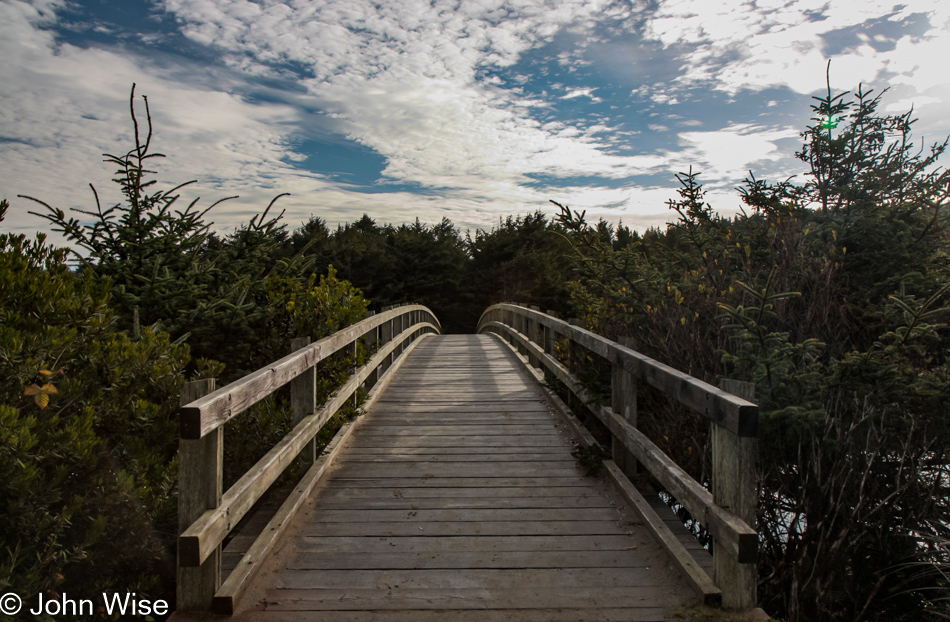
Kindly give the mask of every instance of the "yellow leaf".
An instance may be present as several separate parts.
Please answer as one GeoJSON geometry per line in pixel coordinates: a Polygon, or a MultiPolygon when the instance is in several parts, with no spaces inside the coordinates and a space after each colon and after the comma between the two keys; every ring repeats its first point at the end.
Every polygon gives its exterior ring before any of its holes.
{"type": "Polygon", "coordinates": [[[54,385],[47,383],[40,389],[44,392],[48,394],[58,394],[58,391],[54,385]]]}
{"type": "Polygon", "coordinates": [[[41,409],[45,409],[49,402],[49,394],[45,393],[46,392],[41,392],[34,397],[34,400],[37,406],[41,409]]]}
{"type": "Polygon", "coordinates": [[[39,370],[38,374],[39,373],[46,376],[49,376],[53,374],[51,371],[43,369],[44,370],[39,370]]]}
{"type": "Polygon", "coordinates": [[[39,394],[43,391],[37,384],[33,384],[25,388],[24,395],[27,396],[34,396],[39,394]]]}

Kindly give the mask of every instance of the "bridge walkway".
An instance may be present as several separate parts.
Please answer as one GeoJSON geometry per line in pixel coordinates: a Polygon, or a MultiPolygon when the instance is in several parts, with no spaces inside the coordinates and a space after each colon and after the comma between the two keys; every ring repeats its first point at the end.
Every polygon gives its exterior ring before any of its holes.
{"type": "Polygon", "coordinates": [[[362,420],[341,453],[267,563],[234,619],[244,622],[401,620],[524,621],[592,620],[669,621],[676,610],[696,601],[694,593],[669,564],[668,557],[604,483],[581,472],[571,455],[572,439],[534,381],[497,337],[485,335],[450,335],[427,337],[395,373],[391,383],[362,420]]]}

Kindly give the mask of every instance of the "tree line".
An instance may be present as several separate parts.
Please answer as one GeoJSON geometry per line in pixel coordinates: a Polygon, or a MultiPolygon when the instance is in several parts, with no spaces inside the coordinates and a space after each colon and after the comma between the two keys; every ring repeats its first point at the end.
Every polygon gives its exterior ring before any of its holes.
{"type": "MultiPolygon", "coordinates": [[[[216,376],[221,386],[285,354],[294,336],[324,337],[366,316],[368,308],[413,301],[433,308],[447,332],[472,332],[482,309],[498,301],[526,302],[581,321],[609,339],[630,338],[643,353],[714,384],[722,377],[754,382],[760,410],[760,597],[769,613],[788,621],[948,619],[948,420],[950,416],[950,239],[946,212],[950,175],[936,165],[948,142],[914,149],[911,114],[881,115],[880,97],[864,91],[815,98],[813,123],[802,132],[802,180],[767,181],[751,175],[738,190],[746,208],[737,217],[722,217],[705,201],[699,174],[681,172],[668,226],[640,232],[598,221],[558,204],[553,218],[541,212],[504,218],[488,231],[462,232],[447,218],[436,224],[379,224],[368,216],[333,229],[317,216],[291,231],[271,206],[228,236],[214,233],[205,208],[178,205],[181,186],[159,191],[150,177],[152,127],[146,99],[142,128],[130,98],[136,145],[123,155],[109,156],[125,201],[105,209],[99,202],[79,219],[36,199],[45,218],[83,253],[74,267],[68,251],[22,235],[0,234],[0,500],[2,504],[0,582],[24,594],[126,590],[170,600],[175,588],[177,398],[184,380],[216,376]]],[[[702,483],[710,480],[708,424],[641,387],[640,425],[650,438],[702,483]]],[[[289,429],[289,399],[280,393],[253,408],[228,427],[226,487],[289,429]]],[[[321,370],[320,391],[326,397],[356,363],[343,352],[321,370]]],[[[610,377],[593,366],[581,374],[595,395],[610,377]]]]}

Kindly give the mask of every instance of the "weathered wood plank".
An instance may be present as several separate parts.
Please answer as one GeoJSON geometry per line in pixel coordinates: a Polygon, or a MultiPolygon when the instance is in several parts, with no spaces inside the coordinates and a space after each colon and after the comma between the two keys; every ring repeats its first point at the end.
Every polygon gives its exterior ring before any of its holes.
{"type": "Polygon", "coordinates": [[[315,536],[416,536],[420,535],[435,536],[510,536],[549,535],[615,535],[618,531],[618,520],[598,521],[583,520],[585,521],[526,521],[498,522],[451,522],[416,524],[403,521],[391,522],[331,523],[315,523],[306,527],[300,535],[315,536]]]}
{"type": "MultiPolygon", "coordinates": [[[[421,588],[442,589],[475,588],[483,586],[498,587],[515,584],[523,579],[524,573],[522,569],[467,569],[449,573],[436,569],[393,570],[343,570],[299,571],[285,574],[278,581],[275,587],[286,589],[305,589],[310,588],[333,589],[368,589],[421,588]]],[[[532,585],[543,588],[571,588],[581,585],[600,585],[608,587],[663,586],[662,578],[649,567],[571,568],[532,568],[532,585]]]]}
{"type": "Polygon", "coordinates": [[[363,447],[351,446],[347,453],[349,459],[359,460],[373,456],[437,456],[454,455],[463,456],[474,455],[507,460],[509,456],[516,457],[520,455],[529,456],[553,455],[564,456],[563,447],[555,445],[527,448],[507,446],[481,447],[456,447],[452,446],[444,447],[363,447]]]}
{"type": "Polygon", "coordinates": [[[312,519],[315,524],[326,523],[394,522],[403,521],[407,523],[461,522],[566,521],[620,521],[620,515],[616,508],[610,507],[598,508],[525,508],[491,509],[468,508],[462,509],[441,509],[395,510],[379,509],[372,512],[357,510],[324,509],[312,519]]]}
{"type": "Polygon", "coordinates": [[[429,403],[419,404],[398,404],[394,403],[380,404],[379,413],[427,413],[431,412],[450,413],[473,413],[488,412],[493,413],[514,412],[546,412],[542,406],[531,402],[520,403],[515,407],[509,407],[506,402],[490,403],[464,403],[460,404],[446,403],[429,403]]]}
{"type": "MultiPolygon", "coordinates": [[[[667,622],[671,617],[670,607],[614,608],[609,607],[599,608],[518,609],[517,622],[576,622],[580,620],[587,622],[667,622]]],[[[467,622],[511,622],[513,611],[506,609],[481,609],[468,610],[410,609],[385,612],[386,622],[467,622]]],[[[276,611],[262,610],[232,618],[237,622],[243,622],[249,619],[271,622],[379,622],[380,614],[376,611],[359,610],[347,611],[336,610],[316,611],[276,611]]]]}
{"type": "Polygon", "coordinates": [[[529,551],[627,551],[636,549],[638,540],[631,535],[614,535],[508,536],[458,536],[447,538],[420,536],[383,537],[370,538],[350,536],[326,537],[301,537],[297,551],[314,553],[336,553],[342,551],[359,551],[363,553],[384,552],[422,552],[431,551],[443,553],[456,552],[529,551]]]}
{"type": "Polygon", "coordinates": [[[532,436],[505,436],[501,435],[487,436],[430,436],[421,438],[401,437],[391,437],[383,435],[368,435],[353,440],[353,447],[360,447],[420,449],[425,448],[473,447],[500,448],[542,448],[562,445],[563,437],[557,433],[532,436]]]}
{"type": "Polygon", "coordinates": [[[407,487],[403,488],[385,487],[335,487],[325,486],[319,493],[319,500],[329,502],[345,499],[359,500],[364,499],[431,499],[491,498],[495,499],[541,497],[566,497],[574,499],[592,497],[601,498],[602,494],[579,480],[575,486],[537,486],[533,487],[517,486],[469,487],[407,487]]]}
{"type": "Polygon", "coordinates": [[[533,463],[507,462],[502,464],[489,462],[475,463],[471,462],[457,463],[428,463],[381,464],[377,463],[348,463],[340,466],[339,478],[394,479],[416,477],[432,478],[437,477],[463,477],[468,478],[491,477],[567,477],[573,474],[579,474],[579,470],[574,464],[558,467],[540,465],[533,463]]]}
{"type": "Polygon", "coordinates": [[[638,567],[642,564],[626,551],[536,551],[495,551],[489,552],[463,551],[379,552],[339,553],[333,554],[302,552],[288,565],[288,570],[353,569],[401,570],[416,569],[521,569],[525,570],[539,568],[625,568],[638,567]]]}
{"type": "Polygon", "coordinates": [[[345,477],[336,474],[334,478],[326,483],[328,487],[370,488],[405,489],[413,488],[482,487],[488,488],[534,486],[540,487],[557,486],[572,486],[585,487],[590,485],[583,476],[577,475],[573,477],[556,476],[542,477],[430,477],[384,478],[345,477]]]}
{"type": "Polygon", "coordinates": [[[550,433],[556,430],[556,425],[550,421],[544,424],[523,424],[515,423],[503,426],[470,424],[424,425],[415,425],[408,429],[400,427],[379,426],[372,431],[378,434],[383,434],[398,437],[404,436],[414,438],[429,436],[456,436],[464,434],[472,434],[482,436],[532,435],[550,433]]]}
{"type": "Polygon", "coordinates": [[[349,589],[341,596],[339,590],[274,590],[265,602],[268,610],[296,610],[300,611],[339,610],[370,610],[385,611],[397,609],[528,609],[534,607],[602,607],[606,606],[636,608],[668,605],[668,600],[652,586],[638,587],[577,587],[569,591],[556,588],[500,588],[402,589],[390,592],[376,589],[349,589]]]}
{"type": "Polygon", "coordinates": [[[394,498],[367,500],[359,500],[351,499],[334,502],[327,500],[322,500],[321,507],[328,510],[355,510],[364,512],[372,510],[399,510],[410,511],[432,509],[466,510],[471,509],[525,509],[602,508],[611,507],[602,499],[591,497],[527,497],[523,498],[511,497],[468,498],[464,497],[459,499],[441,498],[418,499],[394,498]]]}
{"type": "Polygon", "coordinates": [[[483,452],[466,454],[455,452],[446,455],[432,454],[423,455],[415,454],[392,453],[385,455],[351,455],[349,462],[354,463],[372,462],[397,464],[411,462],[419,463],[472,462],[483,462],[489,458],[493,463],[506,462],[525,462],[555,464],[562,466],[575,464],[575,459],[560,454],[546,453],[528,453],[524,452],[512,453],[497,453],[487,454],[483,452]]]}

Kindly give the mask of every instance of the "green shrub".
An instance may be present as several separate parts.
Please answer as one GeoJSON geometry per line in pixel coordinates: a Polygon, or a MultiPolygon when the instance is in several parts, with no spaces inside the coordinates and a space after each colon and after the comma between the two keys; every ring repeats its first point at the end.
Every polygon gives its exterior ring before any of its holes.
{"type": "MultiPolygon", "coordinates": [[[[137,341],[116,329],[112,311],[108,308],[109,286],[89,272],[75,274],[68,269],[66,250],[49,248],[42,234],[33,242],[20,235],[1,234],[0,243],[0,511],[4,518],[0,523],[0,581],[26,598],[54,590],[93,594],[105,589],[132,589],[143,595],[167,596],[174,569],[169,554],[176,530],[176,463],[177,399],[189,353],[186,346],[171,344],[167,334],[145,330],[137,341]],[[34,387],[46,388],[47,400],[39,399],[34,387]]],[[[0,202],[0,221],[8,205],[0,202]]]]}

